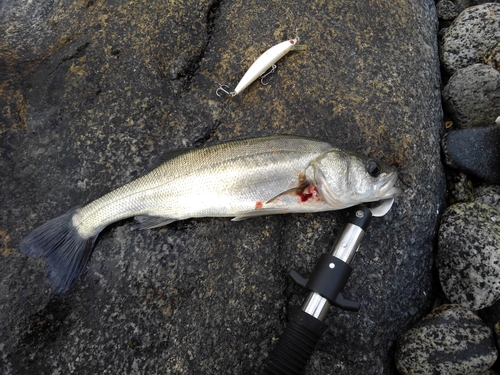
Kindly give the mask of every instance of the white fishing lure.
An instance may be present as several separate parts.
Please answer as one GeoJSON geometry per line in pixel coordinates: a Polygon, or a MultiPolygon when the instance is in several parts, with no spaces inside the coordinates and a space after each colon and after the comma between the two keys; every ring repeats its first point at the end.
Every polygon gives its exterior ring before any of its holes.
{"type": "Polygon", "coordinates": [[[270,68],[274,66],[274,64],[289,52],[293,50],[301,50],[305,49],[305,45],[298,45],[299,38],[296,38],[282,42],[270,48],[257,58],[257,60],[252,64],[236,87],[234,91],[230,92],[224,89],[228,85],[220,85],[216,92],[218,96],[221,96],[219,91],[221,91],[231,96],[235,96],[245,89],[247,87],[254,81],[259,78],[270,68]]]}

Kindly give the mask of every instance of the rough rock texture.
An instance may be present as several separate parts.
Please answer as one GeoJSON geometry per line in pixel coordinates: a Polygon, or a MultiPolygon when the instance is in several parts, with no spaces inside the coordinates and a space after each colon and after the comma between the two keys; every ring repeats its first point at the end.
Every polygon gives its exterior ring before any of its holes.
{"type": "Polygon", "coordinates": [[[459,304],[472,310],[478,310],[490,306],[500,298],[500,209],[483,203],[472,202],[470,203],[461,203],[448,207],[442,217],[439,230],[437,260],[437,266],[442,287],[447,297],[451,302],[459,304]]]}
{"type": "Polygon", "coordinates": [[[477,126],[482,126],[494,123],[500,112],[500,72],[485,64],[475,64],[459,70],[452,76],[442,91],[443,103],[456,127],[461,128],[467,128],[477,126]]]}
{"type": "Polygon", "coordinates": [[[500,4],[488,3],[468,8],[457,17],[447,30],[442,40],[441,47],[441,62],[446,71],[451,74],[474,63],[484,63],[488,55],[495,49],[497,44],[500,39],[500,4]]]}
{"type": "Polygon", "coordinates": [[[498,71],[500,71],[500,41],[498,41],[496,45],[492,48],[485,58],[484,61],[485,63],[498,71]]]}
{"type": "Polygon", "coordinates": [[[484,184],[477,187],[474,191],[474,200],[480,202],[494,206],[500,209],[500,185],[488,185],[484,184]]]}
{"type": "Polygon", "coordinates": [[[449,169],[446,174],[447,189],[447,193],[446,198],[448,205],[463,202],[469,202],[473,199],[474,195],[474,191],[473,184],[471,177],[464,173],[457,170],[449,169]]]}
{"type": "Polygon", "coordinates": [[[439,0],[436,4],[437,15],[440,19],[447,20],[452,20],[456,18],[460,13],[470,6],[470,0],[439,0]]]}
{"type": "Polygon", "coordinates": [[[496,360],[497,353],[492,332],[474,313],[458,305],[442,305],[434,310],[398,339],[396,346],[396,365],[402,375],[432,375],[436,374],[459,375],[473,375],[486,372],[496,360]]]}
{"type": "Polygon", "coordinates": [[[344,212],[257,218],[237,223],[217,218],[189,220],[154,230],[130,231],[131,221],[120,222],[102,231],[86,272],[66,296],[54,295],[47,284],[43,262],[22,256],[17,250],[18,241],[35,227],[74,206],[95,198],[151,169],[168,148],[202,146],[239,136],[290,133],[319,137],[379,158],[399,167],[406,192],[384,219],[375,219],[356,259],[346,295],[363,303],[359,314],[336,310],[327,317],[329,329],[312,358],[306,374],[394,374],[391,351],[395,338],[428,309],[431,301],[432,245],[444,197],[444,182],[440,158],[441,117],[434,1],[354,2],[180,1],[75,1],[3,2],[0,18],[0,191],[0,307],[0,372],[7,374],[46,373],[101,374],[257,374],[274,340],[283,330],[289,310],[300,306],[305,294],[287,276],[291,267],[307,275],[321,253],[327,251],[345,217],[344,212]],[[239,97],[222,99],[215,96],[216,83],[235,84],[260,52],[298,34],[308,51],[291,53],[281,60],[269,86],[254,83],[239,97]]]}
{"type": "Polygon", "coordinates": [[[487,127],[463,129],[449,132],[443,137],[442,146],[446,164],[478,178],[484,181],[494,184],[500,184],[500,124],[487,127]]]}

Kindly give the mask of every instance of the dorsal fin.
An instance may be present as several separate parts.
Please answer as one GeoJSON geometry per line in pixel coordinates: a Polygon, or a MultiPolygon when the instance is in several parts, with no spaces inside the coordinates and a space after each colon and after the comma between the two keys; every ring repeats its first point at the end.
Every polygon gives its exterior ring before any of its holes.
{"type": "Polygon", "coordinates": [[[185,147],[183,148],[175,149],[167,151],[155,158],[153,158],[152,162],[151,160],[147,168],[146,172],[150,172],[157,168],[164,163],[169,161],[177,157],[187,153],[196,149],[197,148],[191,147],[185,147]]]}
{"type": "Polygon", "coordinates": [[[169,150],[160,155],[157,159],[158,165],[160,165],[177,157],[187,153],[196,149],[197,148],[191,147],[185,147],[183,148],[169,150]]]}

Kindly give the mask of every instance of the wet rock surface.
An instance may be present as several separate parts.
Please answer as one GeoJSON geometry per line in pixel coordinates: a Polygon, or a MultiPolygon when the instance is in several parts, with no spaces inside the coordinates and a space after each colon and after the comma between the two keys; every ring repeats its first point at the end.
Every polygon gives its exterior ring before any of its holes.
{"type": "Polygon", "coordinates": [[[111,225],[101,233],[87,270],[68,295],[54,295],[47,282],[43,262],[20,255],[16,245],[33,228],[77,205],[90,201],[152,169],[166,150],[181,147],[199,147],[235,137],[283,133],[315,136],[382,159],[399,168],[406,191],[386,217],[374,221],[354,263],[346,296],[362,301],[362,310],[357,314],[336,310],[327,317],[329,329],[312,358],[305,374],[395,373],[391,349],[397,336],[429,308],[432,296],[432,243],[445,192],[439,153],[441,115],[434,2],[390,4],[339,2],[278,3],[229,1],[186,1],[178,2],[33,2],[3,4],[1,14],[0,77],[0,181],[2,213],[0,221],[0,372],[7,374],[44,373],[76,373],[257,374],[275,339],[283,331],[289,311],[301,305],[304,294],[287,276],[291,267],[306,275],[322,252],[327,252],[346,216],[343,212],[258,218],[236,223],[216,218],[189,220],[154,230],[130,231],[130,220],[111,225]],[[290,53],[280,61],[268,87],[255,83],[238,97],[221,99],[214,95],[218,82],[234,86],[252,62],[269,47],[298,34],[308,51],[290,53]]]}
{"type": "Polygon", "coordinates": [[[424,375],[443,374],[456,375],[489,373],[488,369],[495,362],[497,355],[492,331],[472,312],[458,305],[446,304],[435,309],[398,339],[396,346],[396,364],[401,374],[419,374],[424,375]]]}
{"type": "Polygon", "coordinates": [[[498,281],[500,277],[500,209],[483,203],[472,202],[458,204],[448,207],[441,220],[438,241],[437,266],[442,287],[448,299],[453,302],[473,310],[478,310],[493,305],[500,297],[500,285],[498,281]]]}
{"type": "Polygon", "coordinates": [[[500,124],[487,127],[464,129],[448,132],[443,139],[442,144],[446,164],[451,166],[479,179],[494,184],[500,184],[500,124]]]}

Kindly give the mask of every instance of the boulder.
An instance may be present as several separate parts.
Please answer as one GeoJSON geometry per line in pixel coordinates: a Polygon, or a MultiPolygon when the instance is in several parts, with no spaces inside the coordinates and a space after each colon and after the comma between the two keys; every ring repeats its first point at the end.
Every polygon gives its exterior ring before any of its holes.
{"type": "Polygon", "coordinates": [[[437,266],[442,287],[449,300],[472,310],[479,310],[492,305],[500,298],[500,240],[500,209],[480,202],[473,202],[469,203],[461,203],[448,207],[442,217],[439,230],[437,260],[437,266]]]}
{"type": "Polygon", "coordinates": [[[187,220],[154,230],[131,231],[131,219],[110,226],[101,233],[86,271],[67,295],[55,295],[48,284],[43,261],[24,257],[16,249],[21,239],[37,226],[75,206],[96,198],[152,169],[169,148],[200,147],[236,137],[284,133],[318,137],[398,166],[405,193],[384,218],[374,220],[353,264],[354,271],[344,295],[362,302],[359,314],[333,310],[326,321],[330,328],[313,355],[306,374],[394,373],[391,348],[397,336],[429,308],[432,297],[432,250],[439,214],[443,208],[445,186],[439,151],[442,118],[434,1],[400,3],[311,1],[293,3],[197,1],[84,1],[48,2],[38,1],[3,3],[0,27],[3,42],[0,51],[0,169],[1,237],[0,288],[0,373],[99,373],[256,374],[285,325],[291,309],[299,307],[305,295],[301,288],[292,285],[288,273],[292,267],[307,275],[322,252],[327,252],[345,220],[345,212],[262,217],[236,223],[225,217],[187,220]],[[308,50],[288,53],[264,87],[257,81],[235,98],[215,96],[219,82],[233,88],[252,62],[269,47],[298,35],[308,50]]]}

